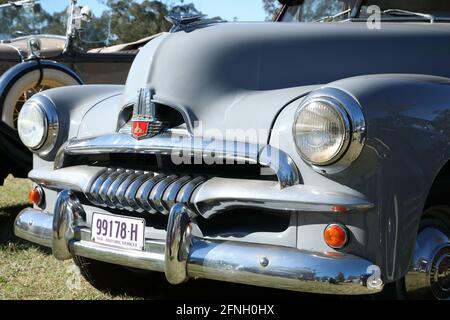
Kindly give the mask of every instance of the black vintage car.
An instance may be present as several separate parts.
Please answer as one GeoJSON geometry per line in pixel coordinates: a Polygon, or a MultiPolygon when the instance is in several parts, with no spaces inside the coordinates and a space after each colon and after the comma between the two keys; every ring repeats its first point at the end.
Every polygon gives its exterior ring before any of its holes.
{"type": "MultiPolygon", "coordinates": [[[[24,102],[36,93],[49,89],[63,86],[85,84],[124,84],[130,67],[139,49],[154,37],[152,36],[130,43],[88,50],[79,46],[80,32],[84,26],[89,24],[91,13],[89,7],[80,4],[90,4],[90,1],[68,0],[67,25],[67,30],[65,35],[45,34],[29,35],[21,30],[15,30],[12,35],[2,33],[0,28],[0,175],[0,186],[7,174],[12,173],[18,177],[24,177],[31,167],[31,155],[27,149],[23,147],[17,135],[17,120],[19,112],[24,102]]],[[[0,5],[0,23],[5,23],[7,14],[19,14],[26,9],[36,5],[37,0],[22,0],[0,5]]]]}

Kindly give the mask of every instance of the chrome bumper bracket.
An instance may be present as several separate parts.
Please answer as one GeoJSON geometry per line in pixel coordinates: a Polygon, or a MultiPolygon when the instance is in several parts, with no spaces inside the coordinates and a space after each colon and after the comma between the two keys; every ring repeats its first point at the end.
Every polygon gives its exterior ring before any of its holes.
{"type": "Polygon", "coordinates": [[[169,218],[166,238],[165,255],[165,274],[168,281],[172,284],[179,284],[188,281],[187,265],[192,245],[191,224],[191,219],[195,216],[183,204],[178,204],[171,208],[169,218]]]}

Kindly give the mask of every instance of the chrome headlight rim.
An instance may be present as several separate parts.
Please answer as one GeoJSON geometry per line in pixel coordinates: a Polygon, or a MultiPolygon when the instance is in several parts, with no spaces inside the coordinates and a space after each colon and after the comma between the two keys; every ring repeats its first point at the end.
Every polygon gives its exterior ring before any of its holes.
{"type": "Polygon", "coordinates": [[[300,104],[296,112],[292,128],[294,144],[301,158],[315,170],[324,174],[332,174],[340,172],[344,170],[348,167],[358,158],[362,151],[365,143],[366,133],[366,123],[362,108],[357,99],[345,91],[336,88],[326,87],[311,92],[300,104]],[[346,123],[345,128],[345,134],[340,151],[336,153],[334,157],[329,161],[322,163],[316,163],[307,159],[298,147],[296,139],[296,125],[299,114],[303,108],[313,102],[324,102],[329,105],[334,107],[337,112],[341,115],[346,123]]]}
{"type": "Polygon", "coordinates": [[[56,107],[52,101],[46,97],[42,95],[37,95],[29,99],[25,104],[31,104],[38,108],[43,113],[44,125],[44,132],[43,137],[41,141],[37,147],[29,148],[32,152],[37,154],[43,158],[53,150],[59,135],[59,120],[57,111],[56,107]]]}
{"type": "Polygon", "coordinates": [[[327,166],[332,164],[338,161],[343,155],[347,149],[350,142],[351,130],[351,125],[348,114],[343,106],[337,101],[327,96],[314,96],[304,100],[296,112],[294,124],[293,129],[294,140],[296,139],[296,126],[298,118],[305,108],[309,106],[314,103],[322,103],[330,107],[332,107],[339,117],[339,119],[344,130],[343,136],[338,148],[338,151],[331,156],[329,160],[320,162],[315,161],[309,158],[309,156],[304,153],[295,141],[295,143],[297,150],[303,159],[312,165],[321,166],[327,166]]]}

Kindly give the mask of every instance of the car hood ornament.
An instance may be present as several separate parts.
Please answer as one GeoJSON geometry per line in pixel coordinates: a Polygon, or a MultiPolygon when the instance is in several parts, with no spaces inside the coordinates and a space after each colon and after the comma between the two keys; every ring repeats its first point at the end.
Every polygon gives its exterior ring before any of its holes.
{"type": "Polygon", "coordinates": [[[173,28],[169,31],[173,33],[175,32],[182,31],[190,32],[198,28],[203,27],[210,24],[216,23],[227,22],[219,17],[208,19],[206,15],[200,14],[171,14],[167,16],[166,15],[165,19],[173,24],[173,28]]]}
{"type": "Polygon", "coordinates": [[[155,103],[152,102],[152,91],[147,88],[143,88],[139,90],[138,95],[137,104],[136,102],[133,109],[132,124],[132,128],[131,133],[134,138],[139,139],[143,139],[152,137],[157,135],[163,131],[165,127],[164,122],[157,119],[156,112],[156,108],[155,103]]]}

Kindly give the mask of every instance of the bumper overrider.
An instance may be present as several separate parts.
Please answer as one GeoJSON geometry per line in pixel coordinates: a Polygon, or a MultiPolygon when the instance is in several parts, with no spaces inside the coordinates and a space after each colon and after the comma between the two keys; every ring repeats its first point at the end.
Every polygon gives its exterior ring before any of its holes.
{"type": "Polygon", "coordinates": [[[383,290],[379,280],[374,286],[369,280],[373,271],[374,263],[350,254],[335,252],[331,253],[308,251],[288,247],[240,242],[211,240],[194,235],[193,230],[198,216],[209,220],[234,208],[268,209],[278,214],[290,214],[294,212],[331,212],[334,206],[346,207],[349,212],[370,209],[373,205],[365,199],[342,193],[328,192],[319,188],[298,184],[281,188],[279,182],[218,178],[205,178],[201,179],[182,177],[173,178],[169,176],[159,179],[152,192],[136,193],[129,190],[145,190],[144,179],[140,180],[136,177],[150,173],[130,170],[81,166],[74,166],[53,170],[35,169],[28,175],[37,185],[59,192],[53,212],[34,208],[27,208],[18,215],[15,222],[15,234],[19,237],[50,248],[57,259],[64,260],[79,256],[124,266],[146,270],[164,272],[169,283],[180,284],[191,278],[201,278],[305,292],[337,294],[372,294],[383,290]],[[146,238],[143,251],[117,248],[93,242],[85,210],[78,195],[82,195],[96,206],[118,210],[150,213],[144,208],[157,208],[160,213],[168,215],[168,221],[165,241],[146,238]],[[164,185],[168,178],[171,185],[158,192],[158,186],[164,185]]]}

